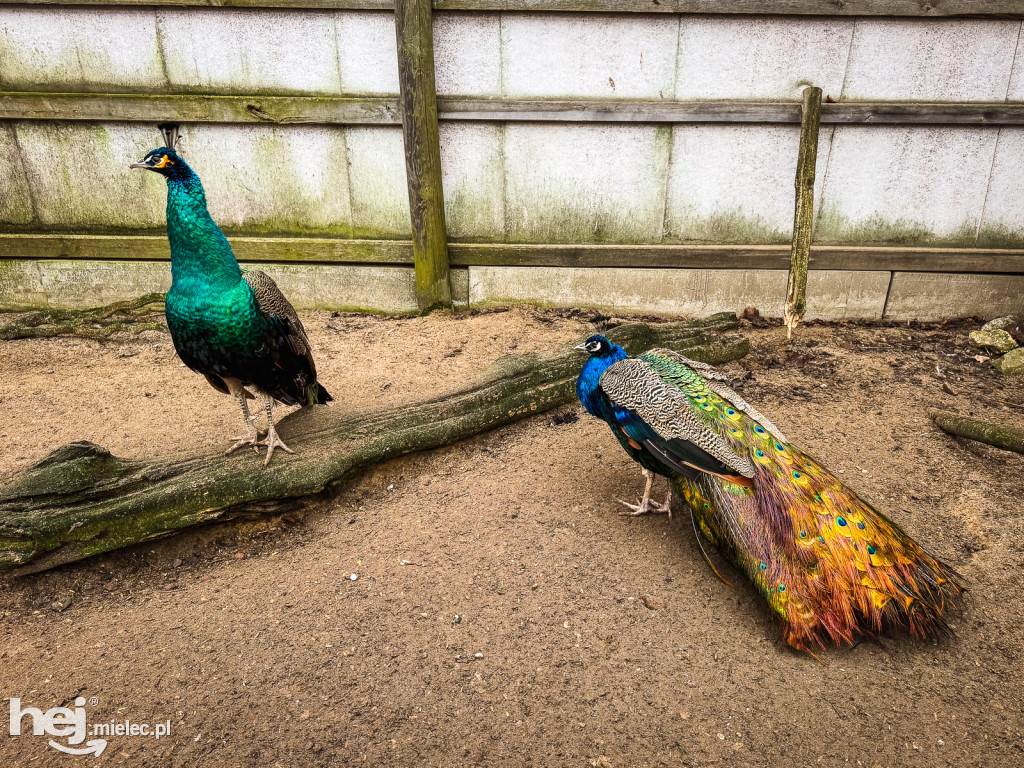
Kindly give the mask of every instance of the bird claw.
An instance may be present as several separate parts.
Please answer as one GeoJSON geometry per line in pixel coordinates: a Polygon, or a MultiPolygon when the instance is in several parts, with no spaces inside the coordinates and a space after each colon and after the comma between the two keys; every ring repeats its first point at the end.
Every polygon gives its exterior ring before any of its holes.
{"type": "Polygon", "coordinates": [[[259,438],[259,433],[255,430],[250,434],[229,438],[236,442],[226,450],[224,455],[228,455],[232,453],[236,450],[247,445],[252,445],[254,452],[258,452],[259,438]]]}
{"type": "Polygon", "coordinates": [[[647,514],[651,511],[651,504],[649,499],[640,500],[640,503],[636,505],[629,503],[621,499],[618,499],[619,502],[633,511],[621,513],[621,514],[629,516],[639,516],[647,514]]]}
{"type": "Polygon", "coordinates": [[[296,452],[289,448],[280,438],[273,427],[271,428],[264,440],[259,441],[258,445],[266,445],[268,450],[263,466],[266,467],[270,461],[275,448],[279,448],[290,454],[294,454],[296,452]]]}
{"type": "Polygon", "coordinates": [[[670,520],[672,516],[671,502],[667,501],[664,503],[656,502],[652,500],[649,500],[649,505],[651,509],[660,514],[666,514],[670,520]]]}
{"type": "Polygon", "coordinates": [[[640,500],[639,504],[635,505],[620,499],[617,501],[633,511],[620,513],[627,516],[640,516],[653,513],[658,514],[662,514],[667,513],[671,519],[671,506],[659,503],[648,498],[640,500]]]}

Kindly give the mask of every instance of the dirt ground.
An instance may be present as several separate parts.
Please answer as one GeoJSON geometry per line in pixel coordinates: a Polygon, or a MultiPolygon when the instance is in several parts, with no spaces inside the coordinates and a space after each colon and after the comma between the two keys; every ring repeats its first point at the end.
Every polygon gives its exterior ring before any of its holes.
{"type": "MultiPolygon", "coordinates": [[[[1024,382],[1002,378],[966,344],[971,322],[939,326],[805,325],[790,346],[781,327],[743,328],[753,344],[748,358],[725,366],[742,392],[796,442],[817,456],[965,577],[972,594],[967,613],[953,620],[956,637],[936,643],[894,638],[821,653],[819,661],[786,648],[770,611],[747,583],[722,584],[701,559],[688,514],[624,518],[616,498],[635,499],[643,480],[606,427],[572,405],[437,451],[402,458],[369,470],[331,499],[271,520],[205,528],[0,585],[0,722],[7,720],[8,697],[45,710],[86,696],[89,722],[171,723],[169,737],[115,736],[101,757],[69,757],[47,746],[47,736],[0,736],[0,764],[14,766],[580,766],[1024,766],[1021,567],[1024,563],[1024,457],[949,437],[933,427],[926,413],[937,406],[1024,427],[1024,382]]],[[[0,342],[0,480],[69,441],[88,439],[131,458],[222,447],[241,425],[233,403],[179,364],[166,335],[152,332],[109,342],[61,339],[0,342]]],[[[590,332],[586,314],[515,310],[501,313],[421,318],[304,315],[325,384],[338,396],[369,407],[413,399],[510,353],[549,348],[590,332]]]]}

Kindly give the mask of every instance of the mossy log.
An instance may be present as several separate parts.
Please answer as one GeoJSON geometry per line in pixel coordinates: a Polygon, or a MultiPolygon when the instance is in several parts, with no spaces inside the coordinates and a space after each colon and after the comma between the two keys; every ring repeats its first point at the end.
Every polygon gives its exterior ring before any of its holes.
{"type": "MultiPolygon", "coordinates": [[[[101,447],[85,441],[60,448],[0,488],[0,571],[17,575],[43,570],[212,521],[282,510],[281,502],[317,494],[347,480],[357,469],[412,452],[439,447],[570,402],[574,396],[574,381],[585,358],[570,345],[549,353],[506,356],[461,386],[416,402],[368,413],[345,407],[343,397],[336,405],[296,411],[277,424],[281,435],[298,453],[276,456],[268,468],[261,468],[262,458],[251,452],[227,455],[209,450],[164,459],[132,460],[117,458],[101,447]]],[[[720,333],[738,327],[736,316],[725,312],[700,321],[656,325],[624,324],[608,331],[607,336],[635,354],[655,346],[671,348],[695,359],[717,364],[745,356],[750,345],[742,336],[720,333]]]]}
{"type": "Polygon", "coordinates": [[[929,413],[932,420],[944,431],[951,434],[984,443],[1002,449],[1024,454],[1024,430],[955,414],[947,412],[936,411],[929,413]]]}
{"type": "Polygon", "coordinates": [[[136,334],[146,330],[167,331],[166,325],[154,313],[152,305],[164,303],[165,297],[164,293],[150,293],[133,300],[118,302],[100,307],[78,310],[53,309],[21,315],[11,322],[0,327],[0,340],[7,340],[74,335],[86,338],[101,339],[107,338],[114,333],[123,331],[136,334]]]}

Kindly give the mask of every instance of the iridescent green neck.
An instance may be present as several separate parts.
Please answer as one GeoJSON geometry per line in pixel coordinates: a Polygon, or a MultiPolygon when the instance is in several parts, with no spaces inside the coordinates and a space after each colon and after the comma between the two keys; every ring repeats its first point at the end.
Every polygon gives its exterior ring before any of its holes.
{"type": "Polygon", "coordinates": [[[172,258],[172,289],[186,282],[191,290],[203,287],[218,290],[234,287],[241,279],[241,272],[225,236],[209,215],[201,180],[188,168],[187,173],[168,179],[167,218],[167,229],[172,258]]]}

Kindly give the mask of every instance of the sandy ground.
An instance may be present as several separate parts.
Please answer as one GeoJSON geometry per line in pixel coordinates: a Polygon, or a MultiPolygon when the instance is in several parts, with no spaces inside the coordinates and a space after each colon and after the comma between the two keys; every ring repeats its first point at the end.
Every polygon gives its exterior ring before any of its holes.
{"type": "MultiPolygon", "coordinates": [[[[806,326],[788,347],[781,328],[744,328],[754,345],[748,358],[726,366],[745,394],[794,439],[965,575],[973,598],[952,639],[930,644],[896,637],[823,653],[819,662],[780,643],[778,625],[749,585],[720,583],[700,557],[688,515],[622,518],[616,498],[635,498],[642,480],[605,426],[574,407],[532,418],[438,451],[398,459],[370,470],[331,499],[267,521],[211,527],[0,585],[0,722],[5,721],[11,695],[43,710],[86,696],[88,721],[171,722],[171,735],[161,739],[115,735],[101,758],[59,755],[41,736],[0,737],[2,765],[317,766],[774,766],[1024,766],[1021,567],[1024,563],[1024,457],[947,437],[926,418],[935,406],[1024,426],[1024,382],[1000,378],[965,342],[971,323],[942,326],[806,326]]],[[[105,343],[68,339],[0,342],[0,477],[10,475],[63,443],[86,438],[128,457],[223,446],[240,422],[232,402],[178,364],[166,334],[149,334],[105,343]]],[[[370,405],[410,400],[509,353],[548,348],[589,332],[585,316],[520,310],[462,317],[384,318],[305,314],[325,385],[351,402],[370,405]]]]}

